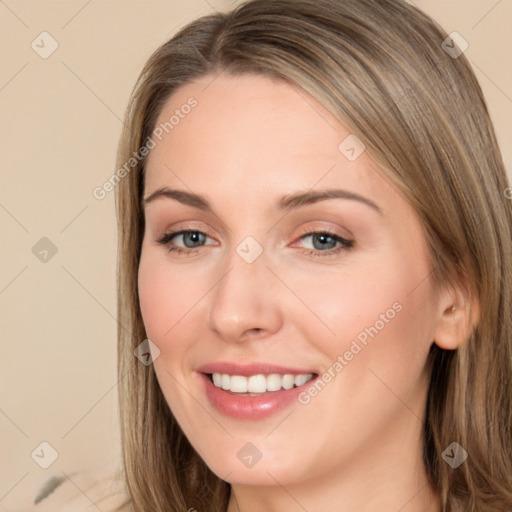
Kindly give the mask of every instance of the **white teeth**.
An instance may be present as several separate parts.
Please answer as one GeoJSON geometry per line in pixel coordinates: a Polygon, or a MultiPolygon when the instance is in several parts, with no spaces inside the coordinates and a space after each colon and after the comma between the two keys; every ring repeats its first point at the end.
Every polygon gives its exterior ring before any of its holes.
{"type": "Polygon", "coordinates": [[[247,392],[248,388],[248,379],[242,376],[239,376],[235,375],[230,377],[230,390],[234,392],[244,393],[247,392]]]}
{"type": "Polygon", "coordinates": [[[260,373],[259,375],[255,375],[251,376],[247,379],[248,381],[248,392],[255,393],[261,393],[266,391],[266,377],[260,373]]]}
{"type": "Polygon", "coordinates": [[[281,387],[282,379],[281,381],[281,376],[278,374],[271,374],[266,376],[266,387],[267,391],[277,391],[282,388],[281,387]]]}
{"type": "Polygon", "coordinates": [[[216,387],[236,393],[263,393],[269,391],[277,391],[282,388],[287,390],[297,386],[301,386],[313,378],[313,373],[296,375],[290,374],[271,374],[267,375],[259,374],[246,377],[245,376],[214,373],[212,375],[213,383],[216,387]]]}
{"type": "Polygon", "coordinates": [[[294,383],[296,386],[300,386],[307,382],[312,377],[309,377],[309,374],[303,374],[295,376],[294,383]]]}
{"type": "Polygon", "coordinates": [[[221,387],[222,383],[222,375],[218,373],[214,373],[212,376],[213,378],[213,382],[216,387],[221,387]]]}
{"type": "Polygon", "coordinates": [[[295,382],[295,378],[293,375],[289,374],[285,374],[282,379],[282,387],[285,389],[289,389],[293,388],[295,382]]]}

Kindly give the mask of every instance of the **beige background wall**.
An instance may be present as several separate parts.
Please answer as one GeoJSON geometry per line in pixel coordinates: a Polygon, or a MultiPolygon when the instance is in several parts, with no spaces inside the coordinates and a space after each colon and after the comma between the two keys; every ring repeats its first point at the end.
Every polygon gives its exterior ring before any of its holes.
{"type": "MultiPolygon", "coordinates": [[[[107,463],[118,456],[115,355],[115,276],[116,230],[113,192],[100,202],[91,193],[112,174],[123,112],[134,80],[151,52],[185,23],[201,15],[228,8],[231,2],[219,0],[90,0],[70,1],[0,0],[0,110],[1,180],[0,194],[1,248],[0,289],[0,325],[2,338],[0,362],[0,512],[14,512],[22,496],[31,495],[48,476],[107,463]],[[30,455],[45,440],[58,452],[58,459],[47,469],[42,469],[30,455]],[[48,36],[38,36],[46,30],[59,46],[46,60],[40,56],[54,44],[48,36]],[[39,260],[31,249],[38,243],[39,251],[49,250],[46,263],[39,260]],[[39,242],[45,236],[58,251],[53,255],[48,241],[39,242]]],[[[438,1],[418,0],[414,3],[438,20],[448,32],[457,31],[470,43],[466,53],[486,94],[510,174],[512,167],[512,0],[438,1]]],[[[39,462],[50,461],[50,449],[42,447],[33,455],[39,462]]]]}

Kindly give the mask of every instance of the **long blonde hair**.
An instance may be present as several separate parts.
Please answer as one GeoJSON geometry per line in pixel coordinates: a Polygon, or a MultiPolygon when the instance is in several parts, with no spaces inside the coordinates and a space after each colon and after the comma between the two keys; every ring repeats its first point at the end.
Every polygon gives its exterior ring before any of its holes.
{"type": "Polygon", "coordinates": [[[313,96],[366,145],[368,153],[413,206],[422,221],[429,250],[432,284],[462,283],[469,294],[477,298],[480,308],[479,322],[466,342],[456,350],[446,351],[433,344],[429,361],[432,371],[424,431],[424,458],[429,477],[441,495],[444,511],[512,511],[512,202],[506,198],[507,180],[504,165],[482,91],[464,55],[457,56],[446,51],[447,33],[423,12],[402,0],[251,0],[228,12],[205,16],[184,27],[149,58],[136,84],[127,110],[117,158],[118,180],[116,190],[119,236],[118,267],[118,364],[123,466],[131,509],[137,512],[204,511],[217,512],[226,510],[231,488],[206,466],[180,429],[161,392],[152,366],[144,366],[134,355],[134,350],[146,337],[139,306],[137,276],[145,220],[140,204],[143,189],[145,160],[139,152],[152,133],[164,102],[180,87],[207,74],[229,73],[233,75],[256,73],[289,81],[313,96]],[[441,460],[441,453],[456,440],[470,456],[456,471],[441,460]]]}

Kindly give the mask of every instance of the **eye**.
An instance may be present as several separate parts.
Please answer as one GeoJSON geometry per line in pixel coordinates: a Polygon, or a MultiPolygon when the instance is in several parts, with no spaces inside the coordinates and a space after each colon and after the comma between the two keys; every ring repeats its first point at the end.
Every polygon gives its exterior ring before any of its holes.
{"type": "MultiPolygon", "coordinates": [[[[314,231],[305,233],[300,236],[300,240],[310,239],[313,246],[312,250],[306,248],[307,254],[315,256],[327,256],[336,254],[343,250],[348,250],[353,247],[354,241],[346,239],[334,233],[327,231],[314,231]]],[[[203,232],[195,230],[182,230],[164,234],[161,238],[156,240],[157,243],[168,246],[169,252],[184,253],[192,253],[196,252],[198,248],[204,246],[206,241],[209,237],[203,232]],[[176,244],[176,240],[181,240],[182,246],[176,244]]]]}
{"type": "Polygon", "coordinates": [[[183,253],[194,252],[194,249],[202,247],[206,239],[209,238],[205,233],[195,230],[183,230],[181,231],[177,231],[164,234],[161,238],[156,240],[156,242],[169,247],[169,252],[183,253]],[[179,240],[183,243],[184,247],[177,246],[173,241],[174,239],[179,240]]]}
{"type": "Polygon", "coordinates": [[[354,245],[354,240],[348,240],[334,233],[327,231],[312,231],[301,235],[300,240],[310,239],[312,243],[313,249],[307,251],[309,255],[318,256],[327,256],[336,254],[342,251],[351,249],[354,245]]]}

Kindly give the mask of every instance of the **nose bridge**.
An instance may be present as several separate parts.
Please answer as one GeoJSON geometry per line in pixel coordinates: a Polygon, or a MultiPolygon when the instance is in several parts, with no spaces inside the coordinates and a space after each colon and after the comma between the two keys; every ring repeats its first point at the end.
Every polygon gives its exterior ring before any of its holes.
{"type": "Polygon", "coordinates": [[[209,326],[223,338],[233,341],[241,340],[249,331],[267,333],[278,331],[281,320],[281,314],[276,294],[271,292],[275,285],[271,282],[276,279],[268,268],[264,252],[256,246],[254,239],[246,238],[235,249],[230,256],[226,265],[227,269],[212,291],[209,307],[209,326]]]}

